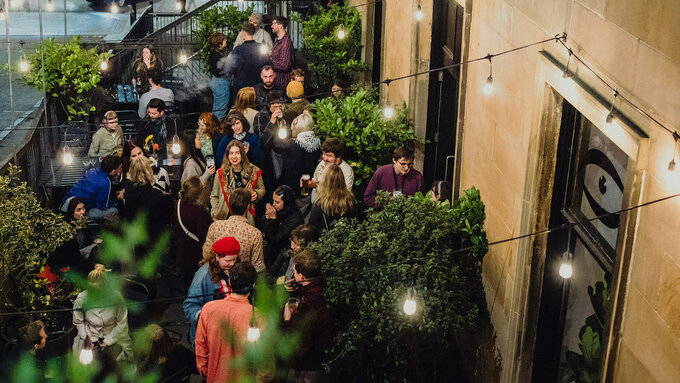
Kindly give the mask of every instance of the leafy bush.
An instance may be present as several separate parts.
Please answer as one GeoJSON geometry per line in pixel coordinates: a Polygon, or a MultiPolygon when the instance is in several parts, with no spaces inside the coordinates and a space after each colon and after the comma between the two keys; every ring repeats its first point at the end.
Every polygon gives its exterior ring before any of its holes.
{"type": "Polygon", "coordinates": [[[329,88],[333,79],[338,77],[349,78],[355,73],[368,70],[365,62],[361,61],[361,20],[359,12],[354,8],[334,5],[329,9],[322,8],[321,12],[304,20],[298,17],[298,21],[302,22],[302,32],[305,56],[309,60],[308,67],[313,81],[322,88],[329,88]],[[345,32],[344,39],[339,39],[337,33],[342,28],[345,32]]]}
{"type": "Polygon", "coordinates": [[[371,213],[364,222],[342,220],[332,230],[326,231],[314,247],[322,257],[322,272],[327,276],[324,294],[339,333],[330,351],[328,367],[338,381],[390,382],[395,381],[452,381],[442,376],[451,363],[446,360],[452,353],[451,336],[474,328],[483,294],[480,264],[488,243],[483,227],[485,214],[479,191],[473,188],[451,206],[448,202],[434,202],[419,193],[411,198],[393,197],[381,192],[379,198],[385,207],[382,211],[371,213]],[[401,309],[409,287],[415,289],[418,309],[413,317],[407,317],[401,309]],[[457,253],[453,252],[472,243],[482,245],[478,250],[457,253]]]}
{"type": "Polygon", "coordinates": [[[110,52],[97,54],[96,48],[87,49],[81,48],[79,36],[75,36],[68,42],[60,42],[52,38],[47,39],[32,52],[27,58],[30,63],[29,71],[20,78],[21,82],[42,91],[44,83],[46,94],[57,99],[67,114],[69,120],[78,120],[87,118],[90,111],[95,111],[94,107],[89,106],[88,99],[88,94],[101,80],[100,66],[101,60],[106,60],[111,56],[110,52]],[[44,55],[44,69],[42,65],[44,55]]]}
{"type": "Polygon", "coordinates": [[[321,138],[336,137],[345,143],[347,150],[346,159],[353,169],[355,174],[355,184],[367,183],[375,170],[380,166],[391,162],[392,152],[396,147],[406,145],[421,140],[416,137],[408,118],[408,110],[404,104],[399,108],[395,108],[395,116],[391,119],[385,119],[375,93],[364,89],[358,89],[346,97],[342,98],[329,98],[317,100],[314,105],[315,111],[314,116],[316,123],[315,131],[321,138]]]}
{"type": "Polygon", "coordinates": [[[35,277],[46,264],[47,256],[58,246],[74,236],[75,230],[59,216],[51,211],[40,206],[35,195],[25,182],[20,182],[18,175],[20,170],[16,167],[10,167],[7,176],[0,176],[0,245],[0,302],[4,311],[39,310],[49,306],[52,302],[52,298],[47,292],[43,282],[35,277]]]}
{"type": "Polygon", "coordinates": [[[226,35],[227,49],[231,49],[236,38],[242,27],[243,23],[247,21],[254,8],[253,5],[243,11],[239,11],[237,7],[230,5],[225,6],[218,6],[212,7],[201,12],[198,17],[199,26],[196,32],[198,39],[202,44],[199,53],[199,57],[207,72],[209,67],[208,60],[210,49],[208,38],[215,32],[221,32],[226,35]]]}

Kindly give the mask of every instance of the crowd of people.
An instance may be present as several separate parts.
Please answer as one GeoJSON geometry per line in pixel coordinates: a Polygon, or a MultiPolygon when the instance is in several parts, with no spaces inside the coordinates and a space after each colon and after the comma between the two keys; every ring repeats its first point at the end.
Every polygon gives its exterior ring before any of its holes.
{"type": "MultiPolygon", "coordinates": [[[[135,256],[141,259],[166,231],[171,233],[170,247],[164,251],[162,262],[178,274],[177,288],[186,296],[182,306],[190,326],[189,337],[195,369],[209,382],[220,382],[238,377],[229,361],[242,354],[249,325],[254,319],[252,288],[258,275],[265,275],[271,283],[284,284],[291,297],[281,313],[284,331],[300,331],[300,345],[290,365],[289,382],[324,382],[322,367],[323,351],[332,338],[329,314],[322,300],[321,260],[310,245],[342,218],[360,217],[362,204],[380,210],[375,198],[379,190],[402,196],[425,191],[422,173],[414,169],[414,150],[408,147],[395,148],[391,163],[377,169],[359,202],[353,193],[354,172],[346,160],[344,142],[332,137],[322,140],[314,134],[314,120],[310,102],[305,97],[304,70],[294,67],[294,55],[285,17],[274,17],[271,24],[272,36],[262,28],[261,15],[254,14],[243,26],[231,53],[225,54],[226,36],[217,32],[210,37],[210,65],[213,111],[200,114],[192,130],[168,109],[174,101],[172,91],[161,87],[161,64],[151,46],[144,49],[141,59],[134,65],[141,94],[136,138],[125,142],[115,111],[104,113],[100,129],[94,134],[88,155],[101,158],[100,168],[91,170],[66,194],[61,207],[67,220],[77,228],[77,236],[50,256],[44,277],[54,282],[73,268],[87,274],[88,286],[95,288],[105,283],[107,268],[98,262],[96,247],[102,242],[88,230],[88,222],[114,227],[127,224],[142,214],[147,230],[148,242],[135,248],[135,256]]],[[[76,351],[93,346],[107,353],[109,360],[141,361],[142,368],[162,367],[163,374],[176,374],[172,360],[186,359],[159,325],[150,325],[144,333],[149,337],[149,348],[140,355],[134,355],[128,330],[127,310],[123,298],[115,295],[115,306],[82,310],[88,288],[75,297],[73,318],[78,334],[72,347],[76,351]]],[[[433,198],[444,201],[452,194],[447,182],[439,181],[432,186],[433,198]]],[[[337,81],[330,96],[341,97],[342,91],[337,81]]],[[[29,343],[36,341],[39,327],[32,327],[29,343]]]]}

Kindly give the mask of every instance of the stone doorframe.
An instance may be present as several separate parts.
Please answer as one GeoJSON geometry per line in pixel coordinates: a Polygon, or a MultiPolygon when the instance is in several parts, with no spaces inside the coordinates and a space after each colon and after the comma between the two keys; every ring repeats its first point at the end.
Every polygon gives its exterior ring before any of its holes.
{"type": "MultiPolygon", "coordinates": [[[[587,84],[600,84],[585,73],[582,78],[577,75],[567,79],[562,78],[564,66],[548,52],[542,51],[538,60],[536,85],[538,89],[536,103],[537,116],[531,122],[520,233],[529,233],[547,228],[550,215],[557,147],[562,113],[562,103],[565,99],[602,131],[634,160],[634,166],[629,167],[622,206],[638,205],[642,199],[649,141],[646,134],[623,116],[633,115],[632,111],[624,109],[613,124],[605,125],[605,119],[611,106],[608,100],[600,95],[604,89],[595,90],[587,84]]],[[[527,238],[519,241],[505,356],[503,361],[502,382],[531,382],[534,349],[547,245],[547,235],[527,238]]],[[[602,344],[605,353],[603,357],[603,381],[608,382],[612,380],[625,310],[625,304],[639,211],[637,209],[621,215],[622,226],[617,238],[616,257],[611,284],[611,303],[608,314],[607,335],[602,344]]]]}

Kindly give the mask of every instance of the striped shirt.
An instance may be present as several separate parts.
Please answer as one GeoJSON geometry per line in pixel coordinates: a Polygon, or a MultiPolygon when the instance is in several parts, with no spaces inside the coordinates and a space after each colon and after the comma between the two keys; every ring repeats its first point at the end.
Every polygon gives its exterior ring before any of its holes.
{"type": "Polygon", "coordinates": [[[294,61],[293,44],[289,34],[287,33],[281,38],[276,38],[271,54],[271,59],[272,65],[276,74],[275,83],[280,89],[285,90],[288,84],[291,80],[291,72],[294,61]]]}

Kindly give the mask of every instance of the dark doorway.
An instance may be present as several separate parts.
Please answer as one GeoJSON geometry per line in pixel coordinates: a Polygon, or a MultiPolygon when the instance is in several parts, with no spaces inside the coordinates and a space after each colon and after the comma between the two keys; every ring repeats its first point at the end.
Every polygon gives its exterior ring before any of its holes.
{"type": "Polygon", "coordinates": [[[373,60],[372,68],[372,82],[376,83],[382,80],[380,77],[381,73],[380,68],[381,68],[382,38],[382,33],[383,11],[382,2],[376,1],[374,4],[374,11],[373,34],[374,39],[373,44],[373,52],[372,56],[373,60]]]}
{"type": "MultiPolygon", "coordinates": [[[[456,124],[460,77],[460,67],[454,67],[449,69],[430,74],[428,102],[428,112],[426,138],[430,143],[426,145],[424,171],[425,182],[428,187],[434,180],[445,179],[452,183],[456,130],[456,124]]],[[[451,0],[435,0],[433,6],[433,27],[430,68],[436,68],[460,62],[463,24],[463,7],[451,0]]]]}
{"type": "Polygon", "coordinates": [[[627,170],[634,167],[634,161],[596,126],[565,100],[559,136],[549,227],[565,227],[549,234],[543,278],[533,366],[532,381],[543,383],[568,381],[572,375],[588,376],[598,382],[607,332],[609,296],[611,275],[616,261],[616,249],[619,232],[619,215],[606,215],[622,209],[627,170]],[[559,268],[569,264],[574,273],[568,278],[559,268]]]}

